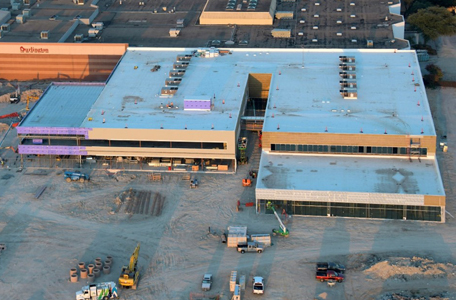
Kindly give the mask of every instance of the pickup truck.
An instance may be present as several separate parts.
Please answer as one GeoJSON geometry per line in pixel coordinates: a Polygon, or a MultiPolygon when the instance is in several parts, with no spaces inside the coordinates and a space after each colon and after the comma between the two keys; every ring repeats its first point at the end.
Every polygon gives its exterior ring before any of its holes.
{"type": "Polygon", "coordinates": [[[255,252],[262,253],[264,249],[262,245],[262,244],[255,242],[249,242],[246,244],[239,244],[237,249],[238,251],[239,252],[243,254],[246,252],[255,252]]]}
{"type": "Polygon", "coordinates": [[[332,262],[318,262],[316,265],[316,270],[318,271],[322,271],[331,270],[342,274],[344,273],[346,269],[345,266],[332,262]]]}
{"type": "Polygon", "coordinates": [[[207,273],[205,274],[204,274],[202,282],[202,290],[205,291],[209,291],[211,289],[212,281],[212,274],[207,273]]]}
{"type": "Polygon", "coordinates": [[[342,274],[340,274],[332,270],[327,270],[325,271],[317,271],[316,274],[316,279],[321,281],[322,282],[330,280],[341,282],[344,280],[344,275],[342,274]]]}

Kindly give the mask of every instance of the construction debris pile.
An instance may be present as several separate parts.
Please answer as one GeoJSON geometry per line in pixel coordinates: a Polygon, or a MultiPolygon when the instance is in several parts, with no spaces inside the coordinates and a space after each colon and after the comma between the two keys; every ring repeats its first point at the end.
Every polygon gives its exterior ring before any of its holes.
{"type": "Polygon", "coordinates": [[[382,280],[386,280],[390,279],[406,281],[417,279],[430,278],[436,278],[453,277],[456,270],[454,265],[450,263],[437,263],[431,258],[426,258],[414,257],[410,258],[406,257],[394,257],[381,261],[374,264],[363,272],[370,278],[381,278],[382,280]]]}
{"type": "Polygon", "coordinates": [[[111,267],[113,263],[113,256],[107,256],[103,263],[102,258],[96,258],[93,263],[86,264],[85,262],[79,262],[77,268],[71,268],[70,271],[70,279],[69,277],[70,282],[75,283],[79,281],[79,279],[83,279],[89,283],[93,283],[101,274],[110,274],[111,270],[111,267]],[[79,274],[77,273],[79,269],[79,274]]]}

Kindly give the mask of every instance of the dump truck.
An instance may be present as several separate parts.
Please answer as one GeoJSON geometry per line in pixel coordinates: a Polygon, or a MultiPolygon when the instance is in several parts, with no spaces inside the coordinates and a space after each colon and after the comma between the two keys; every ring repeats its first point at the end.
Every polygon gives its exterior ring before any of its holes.
{"type": "Polygon", "coordinates": [[[117,288],[115,282],[105,282],[101,283],[92,284],[83,287],[81,291],[76,292],[76,300],[97,300],[101,299],[105,300],[118,298],[117,288]]]}
{"type": "Polygon", "coordinates": [[[77,172],[65,171],[64,173],[64,177],[67,182],[76,181],[82,182],[90,180],[89,175],[83,173],[77,172]]]}
{"type": "Polygon", "coordinates": [[[253,242],[249,242],[246,244],[239,244],[237,249],[238,251],[239,252],[243,254],[246,252],[255,252],[262,253],[264,249],[261,243],[253,242]]]}

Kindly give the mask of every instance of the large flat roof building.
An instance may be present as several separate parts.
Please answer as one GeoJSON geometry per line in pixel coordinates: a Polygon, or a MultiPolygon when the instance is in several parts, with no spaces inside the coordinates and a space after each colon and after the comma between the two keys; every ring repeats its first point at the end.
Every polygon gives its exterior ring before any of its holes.
{"type": "Polygon", "coordinates": [[[241,49],[129,48],[105,84],[54,84],[49,88],[17,129],[21,140],[18,151],[23,154],[68,155],[112,157],[138,157],[146,161],[176,162],[183,171],[207,170],[237,171],[238,143],[242,126],[262,131],[262,153],[256,189],[257,211],[265,211],[267,201],[294,214],[444,221],[445,195],[436,160],[436,134],[415,51],[383,50],[299,49],[241,49]],[[263,109],[248,115],[246,108],[253,104],[263,109]]]}

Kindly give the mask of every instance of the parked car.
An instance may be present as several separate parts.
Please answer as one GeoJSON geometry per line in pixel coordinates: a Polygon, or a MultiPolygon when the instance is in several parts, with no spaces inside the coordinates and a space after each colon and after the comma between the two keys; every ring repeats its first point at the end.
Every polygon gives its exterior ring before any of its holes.
{"type": "Polygon", "coordinates": [[[316,279],[321,281],[322,282],[331,280],[334,281],[342,282],[344,279],[344,275],[331,270],[328,270],[324,271],[317,271],[316,274],[316,279]]]}
{"type": "Polygon", "coordinates": [[[264,281],[263,277],[258,276],[254,276],[256,277],[253,277],[253,293],[256,294],[264,294],[264,281]]]}
{"type": "Polygon", "coordinates": [[[212,281],[212,274],[207,273],[205,274],[204,274],[202,282],[202,290],[205,291],[209,291],[211,289],[212,281]]]}
{"type": "Polygon", "coordinates": [[[317,271],[321,271],[332,270],[337,272],[338,273],[344,273],[346,269],[345,266],[337,263],[331,262],[318,262],[316,266],[317,271]]]}

